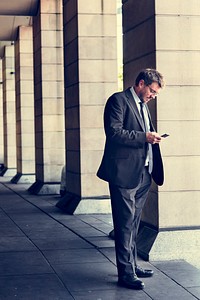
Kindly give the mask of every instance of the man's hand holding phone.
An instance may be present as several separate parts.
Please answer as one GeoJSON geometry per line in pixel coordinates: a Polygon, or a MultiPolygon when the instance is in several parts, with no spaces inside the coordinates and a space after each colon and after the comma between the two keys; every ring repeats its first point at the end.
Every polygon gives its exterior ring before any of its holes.
{"type": "Polygon", "coordinates": [[[146,134],[146,138],[147,142],[151,144],[160,143],[161,139],[161,136],[156,132],[147,132],[146,134]]]}
{"type": "Polygon", "coordinates": [[[146,135],[147,142],[151,144],[160,143],[161,139],[164,138],[168,137],[170,135],[165,133],[160,136],[157,132],[147,132],[146,135]]]}

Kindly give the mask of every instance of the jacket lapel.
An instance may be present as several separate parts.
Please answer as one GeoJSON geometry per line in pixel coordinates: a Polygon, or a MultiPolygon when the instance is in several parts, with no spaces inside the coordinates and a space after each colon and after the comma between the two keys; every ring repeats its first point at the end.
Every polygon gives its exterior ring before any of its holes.
{"type": "Polygon", "coordinates": [[[150,112],[147,104],[146,107],[146,108],[148,115],[150,123],[150,129],[151,131],[155,131],[154,125],[153,125],[150,112]]]}
{"type": "MultiPolygon", "coordinates": [[[[144,125],[143,122],[141,115],[140,115],[137,107],[133,96],[130,90],[130,88],[125,91],[125,92],[127,100],[127,102],[129,105],[129,106],[133,113],[136,117],[143,131],[145,131],[144,125]]],[[[149,115],[149,110],[148,113],[149,115]]]]}

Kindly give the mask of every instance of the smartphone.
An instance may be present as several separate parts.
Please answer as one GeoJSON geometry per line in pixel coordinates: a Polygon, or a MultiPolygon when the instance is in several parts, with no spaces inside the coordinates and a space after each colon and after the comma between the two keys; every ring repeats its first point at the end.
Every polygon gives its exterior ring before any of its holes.
{"type": "Polygon", "coordinates": [[[168,134],[164,133],[166,134],[162,134],[161,137],[164,138],[168,137],[170,135],[168,134]]]}

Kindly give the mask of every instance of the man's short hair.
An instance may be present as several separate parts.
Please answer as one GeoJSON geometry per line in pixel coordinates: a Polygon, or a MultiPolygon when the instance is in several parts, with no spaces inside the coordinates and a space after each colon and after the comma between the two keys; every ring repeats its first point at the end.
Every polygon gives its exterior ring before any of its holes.
{"type": "Polygon", "coordinates": [[[137,87],[140,81],[140,80],[144,80],[145,85],[149,86],[150,85],[154,82],[157,82],[160,88],[163,88],[165,84],[164,82],[163,75],[156,70],[148,68],[146,69],[141,70],[137,76],[136,81],[135,79],[135,84],[137,87]]]}

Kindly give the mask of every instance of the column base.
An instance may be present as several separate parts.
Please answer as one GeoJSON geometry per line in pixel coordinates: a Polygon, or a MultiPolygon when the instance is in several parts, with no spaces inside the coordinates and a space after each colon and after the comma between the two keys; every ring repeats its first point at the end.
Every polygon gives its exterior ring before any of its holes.
{"type": "Polygon", "coordinates": [[[67,192],[66,193],[57,203],[56,206],[66,213],[69,214],[104,214],[111,213],[111,209],[110,200],[108,196],[96,197],[81,197],[77,195],[67,192]]]}
{"type": "Polygon", "coordinates": [[[31,184],[29,183],[34,183],[35,181],[35,175],[33,174],[27,174],[17,173],[11,180],[12,183],[27,183],[31,184]]]}
{"type": "Polygon", "coordinates": [[[170,260],[183,259],[187,260],[189,258],[193,256],[198,256],[200,251],[200,228],[175,229],[163,230],[159,232],[145,225],[140,231],[138,235],[137,244],[138,253],[143,259],[148,260],[155,261],[170,260]]]}
{"type": "Polygon", "coordinates": [[[4,167],[4,168],[0,170],[0,176],[11,177],[13,177],[15,175],[17,170],[15,169],[17,168],[10,168],[4,167]]]}
{"type": "Polygon", "coordinates": [[[44,195],[48,195],[59,194],[60,190],[60,183],[47,183],[39,181],[37,181],[31,185],[28,190],[31,194],[44,195]]]}

